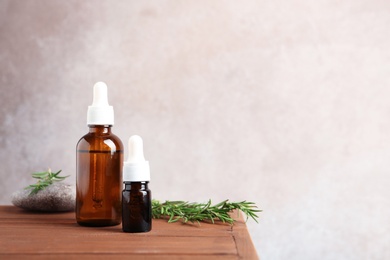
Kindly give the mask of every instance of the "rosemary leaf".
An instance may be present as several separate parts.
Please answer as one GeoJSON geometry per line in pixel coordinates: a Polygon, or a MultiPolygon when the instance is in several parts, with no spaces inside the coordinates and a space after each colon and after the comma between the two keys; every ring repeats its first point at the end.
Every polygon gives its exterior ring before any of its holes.
{"type": "Polygon", "coordinates": [[[55,182],[61,181],[70,176],[58,176],[61,171],[61,170],[55,173],[52,173],[50,168],[45,172],[40,172],[32,173],[32,177],[39,180],[36,184],[29,185],[24,189],[31,189],[30,195],[32,195],[38,193],[39,191],[44,189],[55,182]]]}
{"type": "Polygon", "coordinates": [[[224,223],[233,224],[235,220],[228,213],[234,210],[242,211],[246,216],[246,221],[250,218],[257,222],[258,215],[256,215],[257,212],[261,212],[253,202],[242,201],[240,202],[229,202],[227,199],[213,206],[211,200],[206,203],[191,203],[184,201],[166,201],[162,203],[157,200],[152,200],[152,216],[157,219],[162,218],[168,218],[168,222],[171,223],[176,222],[180,220],[184,223],[190,222],[193,223],[197,222],[198,224],[202,221],[210,221],[214,224],[216,219],[224,223]]]}

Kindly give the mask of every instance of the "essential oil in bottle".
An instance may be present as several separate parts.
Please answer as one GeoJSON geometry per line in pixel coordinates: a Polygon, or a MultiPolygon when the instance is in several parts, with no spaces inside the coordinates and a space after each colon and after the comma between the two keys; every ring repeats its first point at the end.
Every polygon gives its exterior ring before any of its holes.
{"type": "Polygon", "coordinates": [[[122,228],[124,232],[136,233],[137,232],[147,232],[151,230],[152,224],[152,215],[151,192],[148,187],[148,184],[150,180],[150,173],[149,162],[145,160],[143,150],[143,142],[141,137],[135,135],[129,138],[129,151],[128,160],[124,163],[123,170],[123,181],[125,186],[122,195],[122,228]]]}
{"type": "Polygon", "coordinates": [[[93,94],[93,104],[88,107],[87,120],[87,124],[89,128],[89,132],[81,138],[77,144],[77,157],[76,198],[76,219],[78,224],[84,226],[108,226],[119,225],[121,222],[121,201],[122,179],[123,147],[121,140],[110,131],[114,123],[114,114],[113,107],[108,105],[107,90],[106,84],[100,81],[94,85],[93,94]]]}

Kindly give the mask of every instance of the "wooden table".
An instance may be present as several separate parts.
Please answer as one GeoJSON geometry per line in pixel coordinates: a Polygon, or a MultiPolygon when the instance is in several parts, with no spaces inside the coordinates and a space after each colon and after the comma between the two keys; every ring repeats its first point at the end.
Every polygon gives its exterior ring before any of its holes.
{"type": "Polygon", "coordinates": [[[80,259],[113,259],[117,258],[142,259],[252,259],[258,259],[256,252],[242,217],[238,217],[234,226],[220,223],[215,224],[201,223],[201,226],[194,224],[168,223],[164,220],[153,220],[151,233],[126,233],[122,232],[121,226],[93,228],[80,226],[76,223],[74,213],[31,213],[12,206],[0,206],[0,259],[80,259]]]}

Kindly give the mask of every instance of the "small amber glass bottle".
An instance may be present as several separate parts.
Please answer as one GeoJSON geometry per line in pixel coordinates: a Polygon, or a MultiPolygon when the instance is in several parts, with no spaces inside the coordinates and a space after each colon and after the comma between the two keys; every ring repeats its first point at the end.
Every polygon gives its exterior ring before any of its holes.
{"type": "Polygon", "coordinates": [[[140,232],[147,232],[151,230],[152,226],[152,213],[151,192],[148,187],[148,184],[150,180],[150,173],[149,162],[145,160],[143,153],[143,143],[141,137],[137,136],[132,136],[129,140],[129,151],[128,160],[124,163],[123,170],[123,180],[125,187],[122,193],[122,228],[124,232],[129,232],[133,233],[140,232]]]}
{"type": "Polygon", "coordinates": [[[147,232],[151,230],[151,220],[152,216],[151,199],[151,192],[148,188],[148,182],[125,182],[125,187],[122,193],[122,223],[123,231],[126,232],[136,233],[137,232],[147,232]]]}
{"type": "Polygon", "coordinates": [[[121,140],[110,131],[113,124],[113,110],[111,106],[108,106],[107,97],[107,86],[103,83],[97,83],[94,87],[94,101],[88,110],[88,120],[89,132],[78,141],[77,148],[77,163],[76,167],[77,171],[76,184],[76,219],[78,224],[85,226],[106,226],[119,225],[121,222],[121,201],[122,179],[123,147],[121,140]]]}

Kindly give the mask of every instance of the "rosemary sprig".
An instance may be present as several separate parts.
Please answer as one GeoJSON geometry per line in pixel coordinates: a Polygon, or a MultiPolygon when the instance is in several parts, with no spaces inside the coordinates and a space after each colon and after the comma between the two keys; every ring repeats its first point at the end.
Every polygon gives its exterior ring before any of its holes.
{"type": "Polygon", "coordinates": [[[31,189],[31,191],[29,195],[32,195],[38,193],[39,191],[44,189],[50,185],[54,182],[56,182],[61,181],[70,176],[59,176],[59,175],[61,171],[60,169],[58,172],[53,173],[49,167],[48,171],[32,173],[32,177],[39,180],[36,184],[29,185],[24,189],[31,189]]]}
{"type": "Polygon", "coordinates": [[[168,223],[176,222],[180,220],[185,223],[189,222],[193,223],[208,220],[213,223],[217,219],[225,223],[233,224],[235,220],[228,213],[236,209],[241,211],[246,214],[246,221],[250,217],[257,222],[257,212],[261,212],[253,202],[242,201],[240,202],[229,202],[227,199],[213,206],[210,199],[207,203],[198,203],[182,201],[166,201],[163,203],[157,200],[152,200],[152,217],[157,219],[162,218],[169,218],[168,223]]]}

